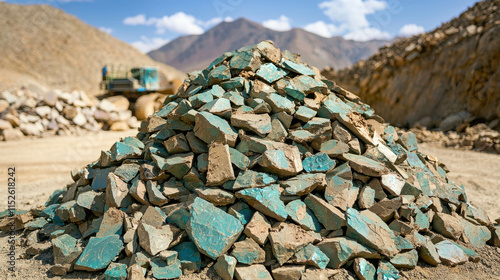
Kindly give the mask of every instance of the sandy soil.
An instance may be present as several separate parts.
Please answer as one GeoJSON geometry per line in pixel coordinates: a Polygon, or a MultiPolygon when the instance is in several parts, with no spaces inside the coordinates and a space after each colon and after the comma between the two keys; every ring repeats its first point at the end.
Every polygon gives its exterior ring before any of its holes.
{"type": "MultiPolygon", "coordinates": [[[[121,132],[103,132],[82,136],[55,137],[42,139],[28,139],[16,142],[0,142],[0,154],[2,158],[0,165],[0,182],[6,182],[7,167],[16,167],[17,195],[17,204],[19,209],[28,209],[36,205],[43,204],[52,192],[71,182],[70,171],[81,167],[98,158],[101,150],[109,149],[113,143],[121,137],[135,135],[135,130],[121,132]]],[[[492,219],[500,218],[500,208],[497,204],[500,200],[500,155],[495,155],[466,151],[448,149],[425,144],[421,144],[420,150],[424,153],[436,156],[441,161],[447,164],[450,170],[449,177],[456,182],[465,185],[469,199],[488,211],[492,219]]],[[[483,258],[479,263],[471,263],[453,268],[443,266],[431,267],[421,264],[417,269],[409,271],[402,271],[403,279],[434,279],[438,280],[457,279],[461,280],[472,279],[500,279],[500,249],[487,246],[479,251],[483,258]]],[[[6,268],[7,237],[3,232],[0,236],[0,279],[97,279],[99,274],[80,272],[63,277],[56,277],[47,272],[51,266],[53,257],[51,252],[43,254],[31,259],[21,259],[16,262],[17,277],[9,276],[6,268]]],[[[215,279],[213,270],[209,269],[199,275],[191,275],[183,279],[215,279]]],[[[0,188],[1,194],[0,209],[6,209],[6,202],[7,186],[3,184],[0,188]]],[[[24,249],[18,245],[17,254],[22,254],[24,249]]]]}

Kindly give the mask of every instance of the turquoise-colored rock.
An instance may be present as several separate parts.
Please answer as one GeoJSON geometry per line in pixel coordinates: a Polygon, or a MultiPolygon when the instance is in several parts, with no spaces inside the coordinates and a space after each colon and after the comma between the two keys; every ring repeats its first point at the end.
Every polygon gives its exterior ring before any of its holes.
{"type": "Polygon", "coordinates": [[[367,246],[376,250],[382,254],[391,257],[398,253],[396,245],[394,241],[395,236],[392,231],[382,219],[371,211],[367,210],[359,212],[353,208],[348,208],[346,212],[346,221],[348,230],[346,235],[354,239],[367,246]]]}
{"type": "Polygon", "coordinates": [[[411,132],[406,132],[399,136],[399,139],[402,145],[410,152],[417,151],[418,149],[418,145],[416,137],[413,132],[409,131],[411,132]]]}
{"type": "Polygon", "coordinates": [[[231,73],[230,69],[226,66],[224,65],[220,65],[211,70],[208,76],[208,82],[211,84],[219,83],[223,81],[228,80],[231,78],[231,73]]]}
{"type": "Polygon", "coordinates": [[[285,70],[277,67],[272,63],[267,63],[263,65],[262,65],[258,71],[257,71],[256,75],[269,83],[272,83],[284,77],[289,73],[285,70]]]}
{"type": "Polygon", "coordinates": [[[303,167],[306,172],[326,172],[335,166],[336,162],[330,158],[327,154],[323,153],[318,153],[314,155],[304,159],[302,163],[303,167]]]}
{"type": "Polygon", "coordinates": [[[77,245],[77,239],[73,237],[68,234],[63,234],[52,240],[53,247],[54,263],[63,265],[71,263],[79,257],[82,251],[77,245]]]}
{"type": "Polygon", "coordinates": [[[487,241],[491,239],[491,233],[489,229],[485,226],[476,225],[470,222],[463,218],[460,218],[460,221],[464,230],[464,234],[465,236],[472,245],[478,248],[481,248],[485,246],[487,241]]]}
{"type": "Polygon", "coordinates": [[[232,58],[231,59],[229,63],[231,69],[246,70],[256,71],[260,66],[261,65],[260,58],[259,56],[254,53],[254,51],[250,50],[245,50],[247,51],[242,51],[236,52],[232,58]]]}
{"type": "Polygon", "coordinates": [[[303,144],[307,144],[307,142],[311,142],[316,136],[316,135],[306,130],[298,129],[299,130],[295,130],[289,131],[289,133],[288,138],[295,142],[303,144]]]}
{"type": "Polygon", "coordinates": [[[167,265],[166,261],[158,257],[154,257],[156,258],[152,258],[150,262],[152,274],[155,279],[175,279],[181,276],[182,276],[181,263],[179,260],[170,265],[167,265]]]}
{"type": "Polygon", "coordinates": [[[320,269],[325,269],[329,262],[329,258],[317,247],[311,244],[309,244],[297,252],[295,254],[296,263],[303,264],[314,266],[320,269]]]}
{"type": "MultiPolygon", "coordinates": [[[[65,192],[63,189],[60,189],[56,190],[50,195],[48,200],[45,202],[45,206],[48,206],[56,203],[59,201],[59,197],[65,192]]],[[[2,214],[1,218],[5,217],[6,215],[10,215],[11,211],[10,210],[6,210],[2,212],[1,212],[2,214]]],[[[15,210],[18,211],[24,211],[28,212],[25,210],[15,210]]],[[[17,212],[16,212],[14,213],[19,213],[17,212]]],[[[21,212],[20,214],[22,214],[21,212]]],[[[105,186],[104,187],[105,189],[105,186]]]]}
{"type": "Polygon", "coordinates": [[[300,200],[296,200],[289,202],[286,206],[286,210],[290,218],[297,223],[306,230],[312,230],[319,233],[322,227],[318,220],[312,211],[307,207],[305,203],[300,200]]]}
{"type": "Polygon", "coordinates": [[[300,106],[297,110],[294,116],[298,119],[304,122],[308,122],[310,120],[315,116],[317,112],[316,111],[305,106],[300,106]]]}
{"type": "Polygon", "coordinates": [[[284,221],[288,216],[284,203],[280,199],[280,192],[277,186],[271,186],[263,188],[251,188],[242,190],[237,192],[236,195],[237,198],[243,199],[251,206],[257,210],[268,216],[276,219],[279,221],[284,221]]]}
{"type": "Polygon", "coordinates": [[[145,146],[144,143],[135,137],[127,136],[129,137],[125,137],[121,142],[123,142],[123,143],[139,149],[141,150],[144,149],[145,146]]]}
{"type": "Polygon", "coordinates": [[[189,101],[195,109],[200,107],[204,105],[213,100],[214,97],[213,96],[210,92],[206,91],[199,93],[188,98],[189,101]]]}
{"type": "Polygon", "coordinates": [[[97,170],[93,179],[91,187],[92,187],[92,190],[97,191],[102,191],[106,189],[107,183],[107,178],[109,173],[114,171],[114,168],[107,168],[105,169],[97,169],[97,170]]]}
{"type": "Polygon", "coordinates": [[[327,238],[322,241],[316,245],[329,259],[328,267],[335,269],[339,268],[349,261],[351,259],[358,257],[377,259],[382,258],[376,251],[361,244],[352,239],[345,237],[336,237],[334,238],[327,238]]]}
{"type": "Polygon", "coordinates": [[[176,178],[181,179],[188,173],[192,166],[194,155],[193,153],[187,153],[183,154],[179,154],[173,155],[169,157],[165,160],[165,170],[167,171],[176,177],[176,178]]]}
{"type": "Polygon", "coordinates": [[[196,246],[193,242],[183,242],[176,246],[171,249],[178,253],[178,259],[180,260],[183,271],[188,272],[195,272],[200,270],[201,266],[201,256],[196,246]]]}
{"type": "Polygon", "coordinates": [[[111,262],[121,252],[123,248],[123,244],[118,235],[110,235],[112,236],[100,237],[96,237],[90,238],[89,242],[85,248],[83,252],[77,261],[75,265],[75,269],[77,270],[96,271],[105,269],[111,262]]]}
{"type": "Polygon", "coordinates": [[[203,154],[198,155],[197,160],[197,169],[201,172],[203,173],[207,171],[208,169],[208,155],[207,153],[203,153],[203,154]]]}
{"type": "Polygon", "coordinates": [[[399,251],[405,250],[409,250],[414,249],[414,247],[411,242],[410,242],[403,237],[404,236],[398,235],[397,235],[395,239],[394,238],[396,246],[399,251]]]}
{"type": "Polygon", "coordinates": [[[129,182],[138,174],[139,170],[139,165],[137,164],[123,164],[120,166],[114,171],[115,175],[116,175],[126,182],[129,182]]]}
{"type": "Polygon", "coordinates": [[[346,225],[345,215],[339,209],[328,203],[324,200],[310,193],[304,200],[304,201],[308,208],[312,210],[319,222],[328,230],[337,230],[346,225]]]}
{"type": "Polygon", "coordinates": [[[375,266],[363,258],[356,258],[353,264],[353,268],[355,272],[359,279],[364,280],[375,280],[376,270],[375,266]]]}
{"type": "Polygon", "coordinates": [[[191,216],[186,228],[186,231],[191,239],[195,244],[199,251],[213,259],[215,259],[226,252],[237,239],[243,230],[243,227],[239,220],[214,206],[210,203],[200,198],[196,198],[191,207],[191,216]],[[214,221],[211,223],[207,223],[207,221],[214,221]]]}
{"type": "Polygon", "coordinates": [[[92,191],[88,191],[88,192],[81,193],[77,198],[77,203],[78,205],[90,210],[98,213],[102,213],[104,212],[105,202],[105,194],[92,191]]]}
{"type": "Polygon", "coordinates": [[[418,255],[417,250],[414,249],[409,251],[397,254],[390,259],[390,262],[397,268],[405,268],[412,269],[416,267],[418,260],[418,255]]]}
{"type": "Polygon", "coordinates": [[[304,75],[313,76],[317,74],[310,68],[305,65],[294,62],[286,59],[287,60],[283,60],[283,66],[287,69],[299,74],[304,75]]]}
{"type": "Polygon", "coordinates": [[[245,225],[249,222],[250,222],[254,214],[254,210],[247,204],[244,202],[239,202],[231,206],[228,210],[228,214],[229,214],[235,217],[244,225],[245,225]]]}
{"type": "Polygon", "coordinates": [[[302,75],[303,76],[298,76],[288,81],[284,80],[285,85],[285,91],[288,95],[297,100],[303,100],[307,94],[315,92],[320,92],[324,91],[328,88],[324,83],[313,78],[308,76],[302,75]]]}
{"type": "Polygon", "coordinates": [[[227,255],[223,255],[219,257],[217,261],[213,267],[214,269],[220,277],[224,280],[232,280],[234,276],[234,272],[236,267],[237,261],[234,257],[227,255]]]}
{"type": "Polygon", "coordinates": [[[165,140],[175,135],[175,131],[174,130],[169,128],[163,127],[160,131],[156,133],[151,135],[151,139],[152,138],[160,140],[165,140]]]}
{"type": "Polygon", "coordinates": [[[459,244],[454,244],[457,246],[469,257],[469,261],[471,261],[475,263],[479,262],[481,258],[481,256],[476,252],[475,251],[464,246],[459,244]]]}
{"type": "Polygon", "coordinates": [[[119,161],[123,160],[127,158],[136,158],[141,156],[142,152],[139,148],[120,142],[115,142],[115,144],[111,147],[110,151],[111,153],[111,157],[113,161],[119,161]]]}
{"type": "Polygon", "coordinates": [[[28,230],[32,231],[37,229],[41,229],[42,227],[48,223],[46,219],[41,217],[39,217],[32,221],[25,224],[24,227],[28,230]]]}
{"type": "Polygon", "coordinates": [[[146,189],[148,197],[149,202],[154,205],[161,206],[162,206],[168,202],[168,200],[159,189],[155,183],[156,182],[151,181],[147,181],[146,184],[146,189]]]}
{"type": "Polygon", "coordinates": [[[127,278],[127,265],[122,263],[111,263],[106,270],[104,274],[104,280],[126,280],[127,278]]]}
{"type": "Polygon", "coordinates": [[[429,237],[425,236],[422,235],[415,231],[412,234],[415,244],[418,248],[418,252],[420,259],[421,259],[425,262],[431,265],[436,266],[441,263],[437,250],[435,246],[432,242],[429,237]]]}
{"type": "Polygon", "coordinates": [[[190,214],[186,207],[180,207],[170,212],[167,218],[167,222],[169,223],[173,223],[183,230],[185,229],[190,217],[190,214]]]}
{"type": "Polygon", "coordinates": [[[379,177],[389,173],[389,171],[382,163],[360,155],[350,154],[344,154],[343,156],[349,163],[352,169],[359,173],[369,176],[375,177],[379,177]]]}
{"type": "Polygon", "coordinates": [[[220,142],[229,144],[229,146],[234,147],[236,140],[238,136],[237,132],[231,127],[227,121],[217,116],[207,112],[199,112],[196,116],[195,125],[194,130],[195,136],[202,140],[206,143],[209,144],[213,142],[220,142]]]}
{"type": "Polygon", "coordinates": [[[176,262],[178,258],[178,252],[176,251],[172,251],[167,250],[160,252],[158,256],[163,260],[165,261],[167,265],[170,265],[176,262]]]}
{"type": "Polygon", "coordinates": [[[245,78],[241,77],[235,77],[221,83],[220,86],[225,90],[229,90],[238,89],[243,87],[245,82],[245,78]]]}
{"type": "Polygon", "coordinates": [[[377,271],[377,280],[395,280],[400,278],[399,272],[390,262],[383,260],[382,259],[379,263],[377,271]]]}
{"type": "Polygon", "coordinates": [[[265,251],[261,248],[257,242],[250,238],[248,238],[243,241],[241,241],[234,243],[233,248],[231,255],[236,258],[237,262],[240,263],[249,265],[257,263],[263,263],[265,260],[265,251]]]}
{"type": "MultiPolygon", "coordinates": [[[[245,101],[243,96],[239,92],[235,91],[229,91],[231,92],[227,92],[222,96],[225,98],[229,100],[232,104],[241,108],[240,106],[246,107],[245,106],[245,101]]],[[[251,109],[247,111],[249,111],[253,110],[250,108],[248,109],[251,109]]]]}
{"type": "Polygon", "coordinates": [[[184,131],[189,131],[193,130],[193,124],[191,123],[187,123],[181,120],[173,119],[168,119],[166,125],[165,123],[165,127],[166,129],[184,131]]]}
{"type": "Polygon", "coordinates": [[[266,173],[253,171],[254,170],[244,170],[246,171],[240,172],[233,185],[231,190],[235,190],[233,191],[249,188],[259,187],[263,187],[274,183],[277,181],[277,177],[274,175],[270,175],[266,173]]]}
{"type": "Polygon", "coordinates": [[[268,95],[267,95],[264,100],[271,106],[273,114],[274,113],[285,112],[289,114],[294,114],[295,110],[295,106],[293,102],[285,97],[282,96],[276,93],[272,93],[268,95]]]}
{"type": "MultiPolygon", "coordinates": [[[[54,219],[54,217],[56,214],[56,210],[59,206],[61,204],[59,204],[55,203],[57,204],[52,204],[48,206],[46,206],[41,212],[40,210],[39,216],[44,218],[51,219],[49,220],[54,219]]],[[[16,215],[20,215],[26,213],[25,210],[17,210],[12,214],[16,215]]],[[[0,214],[0,219],[3,218],[0,214]]]]}
{"type": "Polygon", "coordinates": [[[178,106],[178,103],[174,102],[170,102],[161,108],[158,112],[154,113],[156,116],[165,118],[166,117],[178,106]]]}
{"type": "Polygon", "coordinates": [[[229,58],[230,58],[236,53],[234,52],[225,52],[225,53],[217,58],[209,65],[208,69],[212,69],[213,67],[217,66],[221,63],[229,58]]]}
{"type": "Polygon", "coordinates": [[[250,159],[242,153],[235,149],[231,148],[229,148],[230,153],[231,163],[233,164],[241,170],[245,170],[247,169],[249,164],[250,164],[250,159]]]}
{"type": "Polygon", "coordinates": [[[230,100],[229,100],[225,98],[218,98],[214,100],[213,100],[202,106],[199,110],[200,111],[206,111],[213,114],[219,115],[219,116],[231,110],[231,105],[230,100]]]}
{"type": "Polygon", "coordinates": [[[321,173],[317,173],[313,174],[301,174],[295,177],[289,179],[285,181],[281,181],[281,186],[285,188],[283,195],[294,195],[301,196],[306,195],[313,191],[317,188],[324,188],[326,185],[325,174],[321,173]]]}
{"type": "Polygon", "coordinates": [[[468,255],[459,247],[455,243],[448,240],[444,240],[435,244],[436,249],[440,259],[443,264],[451,266],[455,266],[464,263],[468,261],[468,255]]]}
{"type": "Polygon", "coordinates": [[[330,141],[322,142],[320,152],[324,153],[331,157],[336,157],[346,153],[349,152],[349,146],[345,143],[340,141],[334,140],[328,140],[330,141]]]}
{"type": "Polygon", "coordinates": [[[335,119],[337,114],[346,114],[348,113],[353,109],[349,106],[339,98],[334,95],[329,95],[325,102],[323,104],[318,111],[317,114],[318,117],[330,119],[335,119]]]}

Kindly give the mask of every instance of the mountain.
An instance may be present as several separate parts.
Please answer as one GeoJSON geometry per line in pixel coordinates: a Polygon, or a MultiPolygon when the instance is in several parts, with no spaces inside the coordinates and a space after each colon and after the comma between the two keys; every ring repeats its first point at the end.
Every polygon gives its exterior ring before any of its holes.
{"type": "Polygon", "coordinates": [[[362,42],[347,40],[340,37],[326,38],[319,36],[301,29],[296,28],[289,31],[281,32],[268,29],[257,23],[248,20],[244,18],[231,22],[223,22],[202,34],[180,37],[168,43],[162,47],[149,53],[149,56],[156,60],[173,66],[185,71],[190,71],[207,67],[210,63],[222,53],[235,50],[247,45],[255,44],[263,40],[273,40],[276,46],[301,54],[302,60],[315,67],[323,68],[328,66],[341,69],[351,65],[361,59],[366,58],[376,52],[378,48],[388,43],[388,41],[378,40],[362,42]]]}
{"type": "Polygon", "coordinates": [[[372,106],[386,121],[403,126],[411,126],[418,124],[429,127],[450,127],[449,123],[461,124],[462,119],[477,118],[478,120],[491,121],[500,118],[500,9],[500,0],[480,1],[456,18],[427,33],[398,41],[366,60],[356,63],[353,67],[340,71],[323,71],[323,75],[333,79],[344,87],[360,95],[363,101],[372,106]]]}
{"type": "Polygon", "coordinates": [[[60,10],[47,5],[19,5],[0,2],[0,90],[33,84],[51,88],[58,88],[64,90],[83,90],[91,94],[98,93],[101,77],[101,69],[104,64],[126,67],[143,66],[159,66],[163,82],[177,78],[183,79],[184,73],[170,66],[154,61],[131,46],[103,32],[60,10]]]}

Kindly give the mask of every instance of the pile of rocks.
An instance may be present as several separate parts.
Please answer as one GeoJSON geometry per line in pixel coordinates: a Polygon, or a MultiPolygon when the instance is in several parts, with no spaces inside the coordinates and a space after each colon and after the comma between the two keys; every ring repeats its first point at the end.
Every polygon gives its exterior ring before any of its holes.
{"type": "Polygon", "coordinates": [[[419,143],[436,143],[445,147],[464,149],[500,154],[500,132],[492,129],[487,125],[483,123],[472,126],[467,126],[457,132],[456,130],[446,132],[440,131],[433,131],[429,130],[424,127],[417,126],[409,130],[414,133],[419,143]]]}
{"type": "Polygon", "coordinates": [[[40,90],[34,91],[25,88],[16,90],[0,92],[0,140],[10,141],[18,139],[24,136],[34,136],[39,137],[51,135],[63,135],[78,134],[84,131],[97,131],[101,129],[122,130],[137,128],[139,123],[128,109],[128,101],[123,97],[118,97],[120,102],[116,102],[120,106],[116,106],[114,101],[118,98],[100,101],[95,98],[87,96],[83,91],[64,92],[56,90],[46,92],[40,90]]]}
{"type": "Polygon", "coordinates": [[[479,259],[479,255],[468,247],[483,247],[487,242],[500,247],[500,226],[492,224],[485,212],[468,201],[464,188],[446,178],[446,167],[434,158],[418,152],[416,137],[410,132],[398,136],[393,126],[381,124],[378,116],[356,96],[320,76],[317,71],[302,63],[298,55],[276,49],[271,41],[264,42],[227,53],[218,58],[205,70],[192,72],[176,95],[166,98],[163,108],[143,122],[136,137],[125,137],[101,154],[99,159],[73,174],[74,183],[54,193],[44,206],[3,221],[0,227],[5,228],[12,222],[19,229],[26,229],[27,254],[34,255],[53,249],[54,259],[53,274],[65,274],[73,270],[104,271],[104,279],[145,279],[146,275],[159,279],[171,279],[199,271],[206,266],[212,267],[222,279],[326,279],[343,268],[351,269],[362,279],[399,279],[398,269],[415,268],[419,259],[431,265],[443,264],[452,266],[479,259]]]}

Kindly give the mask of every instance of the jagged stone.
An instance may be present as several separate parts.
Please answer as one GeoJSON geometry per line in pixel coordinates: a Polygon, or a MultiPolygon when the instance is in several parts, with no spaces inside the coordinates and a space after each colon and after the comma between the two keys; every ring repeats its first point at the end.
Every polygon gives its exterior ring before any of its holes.
{"type": "Polygon", "coordinates": [[[325,174],[319,173],[314,174],[302,174],[284,181],[282,181],[280,185],[285,188],[283,194],[286,195],[294,195],[301,196],[306,195],[313,191],[317,188],[322,189],[326,186],[325,174]]]}
{"type": "Polygon", "coordinates": [[[236,179],[234,173],[231,163],[231,159],[230,155],[229,146],[218,143],[213,143],[209,148],[209,161],[207,175],[207,186],[214,186],[221,185],[227,181],[236,179]]]}
{"type": "Polygon", "coordinates": [[[349,161],[351,168],[360,173],[370,176],[375,177],[379,177],[383,175],[388,174],[389,170],[382,164],[366,157],[358,155],[350,154],[343,154],[344,158],[349,161]]]}
{"type": "Polygon", "coordinates": [[[312,194],[310,194],[303,200],[309,209],[311,209],[314,214],[317,218],[320,223],[328,230],[337,230],[346,225],[345,215],[338,209],[320,198],[312,194]]]}
{"type": "Polygon", "coordinates": [[[303,165],[300,158],[300,152],[298,148],[294,146],[284,145],[276,150],[269,150],[265,151],[259,161],[258,161],[261,166],[270,173],[275,174],[279,176],[292,176],[297,174],[303,170],[303,165]]]}
{"type": "Polygon", "coordinates": [[[246,239],[246,240],[234,243],[233,248],[231,255],[237,259],[238,263],[240,263],[249,265],[259,263],[264,263],[265,259],[265,251],[251,238],[246,239]]]}
{"type": "Polygon", "coordinates": [[[357,258],[354,260],[353,267],[355,272],[359,279],[364,280],[374,280],[375,278],[376,270],[375,266],[363,258],[357,258]]]}
{"type": "Polygon", "coordinates": [[[458,239],[464,230],[459,218],[443,213],[435,213],[432,224],[435,231],[449,238],[454,239],[458,239]]]}
{"type": "Polygon", "coordinates": [[[418,255],[417,250],[410,250],[410,251],[402,253],[400,253],[394,256],[390,259],[390,262],[397,268],[405,268],[412,269],[416,267],[418,259],[418,255]]]}
{"type": "Polygon", "coordinates": [[[114,235],[121,235],[123,231],[123,221],[125,216],[124,212],[118,209],[114,208],[110,208],[104,213],[102,221],[99,225],[99,229],[95,237],[104,237],[114,235]]]}
{"type": "Polygon", "coordinates": [[[214,205],[217,206],[222,206],[230,204],[232,204],[235,202],[236,198],[232,193],[219,189],[213,188],[215,189],[205,188],[198,188],[195,190],[199,197],[208,201],[214,205]]]}
{"type": "Polygon", "coordinates": [[[226,255],[221,255],[218,259],[214,266],[213,265],[214,269],[220,277],[224,280],[232,280],[234,276],[234,272],[236,267],[237,261],[234,257],[226,255]]]}
{"type": "Polygon", "coordinates": [[[259,264],[255,264],[255,265],[248,266],[244,266],[236,267],[235,271],[235,275],[237,280],[272,280],[272,278],[270,274],[264,265],[259,264]]]}
{"type": "Polygon", "coordinates": [[[322,227],[318,220],[312,211],[307,207],[305,203],[300,200],[294,200],[286,205],[286,210],[290,218],[294,221],[300,225],[306,230],[312,230],[317,232],[321,232],[322,227]]]}
{"type": "Polygon", "coordinates": [[[251,238],[261,245],[263,245],[266,243],[271,225],[264,215],[259,212],[255,212],[252,218],[246,225],[244,232],[245,235],[251,238]]]}
{"type": "Polygon", "coordinates": [[[272,248],[273,254],[276,259],[281,266],[293,256],[295,252],[306,246],[307,244],[311,243],[316,239],[313,235],[296,225],[283,222],[275,224],[271,229],[269,236],[272,248]]]}
{"type": "Polygon", "coordinates": [[[162,251],[168,249],[169,246],[173,239],[173,233],[169,225],[162,226],[158,228],[152,226],[144,223],[140,223],[137,229],[137,233],[139,240],[139,245],[150,254],[153,256],[162,251]]]}
{"type": "Polygon", "coordinates": [[[104,274],[104,279],[107,280],[126,280],[127,278],[127,266],[126,264],[118,263],[111,263],[106,270],[104,274]]]}
{"type": "Polygon", "coordinates": [[[390,262],[383,260],[382,259],[379,263],[377,270],[377,280],[395,280],[400,278],[400,276],[399,272],[390,262]]]}
{"type": "Polygon", "coordinates": [[[449,266],[455,266],[464,263],[468,261],[468,257],[463,250],[454,243],[448,240],[444,240],[436,244],[435,245],[439,256],[442,263],[449,266]]]}
{"type": "Polygon", "coordinates": [[[243,230],[243,227],[239,220],[212,205],[212,204],[200,198],[196,198],[191,208],[191,216],[186,228],[186,230],[191,239],[195,244],[199,251],[213,259],[215,259],[226,252],[236,240],[243,230]],[[214,221],[210,224],[207,224],[206,221],[214,221]]]}
{"type": "Polygon", "coordinates": [[[329,258],[317,247],[311,244],[308,244],[303,248],[296,252],[295,255],[294,262],[300,264],[304,264],[314,266],[320,269],[324,270],[329,262],[329,258]]]}
{"type": "Polygon", "coordinates": [[[305,271],[305,266],[293,265],[284,265],[286,266],[278,267],[272,270],[272,275],[275,280],[300,280],[305,271]]]}
{"type": "Polygon", "coordinates": [[[201,112],[196,115],[194,131],[195,136],[203,141],[208,144],[210,144],[213,142],[227,143],[229,146],[234,147],[238,135],[235,131],[229,124],[226,120],[207,112],[201,112]]]}
{"type": "Polygon", "coordinates": [[[328,267],[335,269],[339,268],[351,259],[358,257],[368,258],[373,259],[377,259],[381,258],[380,254],[376,251],[361,244],[352,239],[345,237],[337,237],[335,238],[327,238],[317,244],[317,247],[329,258],[328,267]]]}
{"type": "Polygon", "coordinates": [[[155,279],[175,279],[181,276],[182,276],[181,264],[182,263],[178,260],[172,264],[168,265],[163,259],[156,257],[150,260],[152,274],[155,279]]]}
{"type": "Polygon", "coordinates": [[[303,167],[306,172],[326,172],[335,166],[336,162],[330,158],[327,154],[323,153],[319,153],[309,157],[305,158],[302,163],[303,167]]]}
{"type": "Polygon", "coordinates": [[[71,264],[79,257],[82,252],[81,248],[77,244],[77,239],[67,234],[64,234],[52,240],[53,247],[54,263],[60,265],[71,264]]]}
{"type": "Polygon", "coordinates": [[[120,252],[123,248],[123,244],[118,235],[111,235],[104,237],[96,237],[90,238],[89,242],[75,264],[75,269],[77,270],[96,271],[104,269],[108,266],[111,262],[120,252]]]}
{"type": "Polygon", "coordinates": [[[277,186],[271,186],[263,188],[251,188],[242,190],[237,192],[236,195],[237,198],[243,199],[251,206],[262,213],[279,221],[284,221],[288,216],[284,203],[280,199],[280,191],[277,186]]]}
{"type": "Polygon", "coordinates": [[[180,260],[183,274],[190,274],[199,271],[201,267],[201,256],[196,246],[193,242],[183,242],[172,248],[172,249],[178,253],[178,259],[180,260]]]}
{"type": "Polygon", "coordinates": [[[367,210],[360,212],[352,208],[348,208],[346,212],[346,221],[348,229],[347,236],[358,240],[367,246],[376,250],[382,254],[391,257],[398,253],[394,239],[394,235],[388,226],[374,213],[367,210]]]}
{"type": "Polygon", "coordinates": [[[247,170],[240,173],[236,179],[231,189],[235,191],[248,188],[259,187],[263,187],[271,184],[277,182],[277,177],[275,176],[260,172],[249,170],[247,170]]]}

